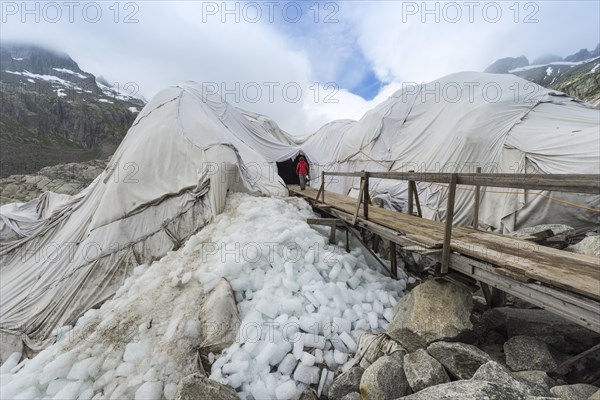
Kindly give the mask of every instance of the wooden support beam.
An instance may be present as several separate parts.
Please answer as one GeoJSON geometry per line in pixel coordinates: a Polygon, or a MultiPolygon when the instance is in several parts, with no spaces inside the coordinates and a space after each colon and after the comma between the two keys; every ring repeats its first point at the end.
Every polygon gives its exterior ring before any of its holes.
{"type": "Polygon", "coordinates": [[[391,272],[391,277],[395,279],[397,279],[397,258],[396,247],[396,243],[390,241],[390,252],[391,272]]]}
{"type": "MultiPolygon", "coordinates": [[[[458,175],[457,184],[464,185],[497,187],[508,188],[581,193],[600,194],[600,174],[511,174],[505,173],[493,174],[462,173],[458,175]]],[[[389,171],[391,172],[370,172],[370,177],[378,179],[394,179],[408,181],[412,180],[421,182],[442,183],[450,183],[453,174],[447,173],[425,173],[389,171]]],[[[352,177],[362,176],[361,172],[327,172],[328,175],[352,177]]]]}
{"type": "Polygon", "coordinates": [[[600,344],[598,344],[593,347],[578,355],[567,360],[550,371],[549,370],[548,375],[554,378],[560,378],[565,377],[570,384],[580,383],[595,384],[600,380],[600,368],[598,368],[600,361],[600,344]]]}
{"type": "Polygon", "coordinates": [[[359,192],[357,200],[356,207],[352,222],[352,225],[355,225],[357,220],[359,211],[363,196],[365,181],[363,177],[361,177],[360,189],[359,192]]]}
{"type": "Polygon", "coordinates": [[[337,218],[307,218],[307,223],[310,225],[315,225],[330,226],[329,244],[335,244],[336,233],[337,227],[337,218]]]}
{"type": "Polygon", "coordinates": [[[417,189],[416,183],[415,181],[411,181],[412,187],[413,187],[412,191],[414,196],[414,201],[417,208],[417,215],[418,217],[422,217],[422,214],[420,202],[417,189]]]}
{"type": "MultiPolygon", "coordinates": [[[[473,218],[472,227],[476,230],[478,229],[479,225],[479,216],[480,194],[480,186],[476,184],[474,194],[473,214],[473,218]]],[[[476,169],[476,173],[481,174],[481,167],[477,167],[476,169]]]]}
{"type": "Polygon", "coordinates": [[[414,194],[413,193],[413,184],[412,186],[413,181],[408,181],[408,213],[409,215],[413,215],[414,214],[413,205],[414,194]]]}
{"type": "Polygon", "coordinates": [[[450,250],[452,232],[454,209],[455,201],[456,189],[458,174],[454,173],[450,182],[448,194],[448,200],[447,205],[445,226],[443,250],[440,272],[441,275],[448,273],[450,254],[451,248],[450,250]]]}
{"type": "Polygon", "coordinates": [[[363,215],[366,220],[368,220],[368,208],[370,199],[369,196],[369,172],[364,172],[364,188],[363,195],[364,193],[363,204],[363,215]]]}

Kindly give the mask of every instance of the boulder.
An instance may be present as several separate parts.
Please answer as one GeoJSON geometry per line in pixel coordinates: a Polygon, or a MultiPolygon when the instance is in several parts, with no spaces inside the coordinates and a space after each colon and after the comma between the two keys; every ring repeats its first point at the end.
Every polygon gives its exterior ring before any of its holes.
{"type": "Polygon", "coordinates": [[[415,392],[417,392],[431,386],[433,386],[449,382],[450,379],[441,363],[431,356],[423,349],[419,349],[412,353],[405,355],[403,359],[404,363],[404,371],[408,382],[411,388],[415,392]]]}
{"type": "Polygon", "coordinates": [[[535,337],[547,343],[560,352],[571,354],[580,354],[600,342],[600,335],[543,309],[522,309],[506,307],[498,307],[486,311],[482,317],[481,324],[488,330],[494,329],[505,333],[508,338],[522,335],[535,337]]]}
{"type": "Polygon", "coordinates": [[[593,395],[598,391],[598,387],[593,385],[585,384],[574,384],[572,385],[568,385],[556,386],[550,389],[550,393],[554,396],[566,400],[586,400],[593,395]]]}
{"type": "Polygon", "coordinates": [[[329,399],[334,400],[340,400],[347,394],[354,392],[358,392],[360,389],[361,378],[364,372],[364,369],[360,367],[354,367],[340,375],[335,379],[329,388],[327,394],[329,399]]]}
{"type": "Polygon", "coordinates": [[[238,400],[239,397],[234,389],[230,387],[214,381],[199,373],[194,373],[183,378],[178,385],[174,400],[238,400]]]}
{"type": "Polygon", "coordinates": [[[302,393],[299,399],[300,400],[318,400],[318,397],[314,390],[310,388],[306,388],[302,393]]]}
{"type": "Polygon", "coordinates": [[[365,370],[361,378],[360,387],[360,392],[363,400],[389,400],[404,396],[410,393],[410,388],[403,369],[403,352],[397,352],[389,356],[382,356],[365,370]]]}
{"type": "Polygon", "coordinates": [[[504,387],[495,383],[485,381],[467,380],[460,380],[453,382],[447,383],[427,388],[415,394],[400,398],[397,400],[483,400],[515,400],[526,399],[521,393],[509,387],[504,387]]]}
{"type": "Polygon", "coordinates": [[[555,380],[549,376],[546,372],[542,371],[519,371],[514,373],[514,375],[521,378],[550,390],[554,386],[557,384],[555,380]]]}
{"type": "Polygon", "coordinates": [[[578,243],[567,247],[565,250],[580,254],[583,254],[593,256],[600,256],[600,235],[595,235],[593,236],[588,236],[586,237],[578,243]]]}
{"type": "Polygon", "coordinates": [[[429,344],[437,340],[454,338],[472,329],[470,316],[473,305],[471,293],[466,289],[450,282],[430,279],[416,287],[400,300],[396,307],[396,314],[386,330],[392,339],[396,340],[409,351],[414,351],[420,348],[424,348],[429,344]]]}
{"type": "Polygon", "coordinates": [[[361,394],[357,392],[353,392],[344,396],[341,400],[362,400],[361,394]]]}
{"type": "Polygon", "coordinates": [[[508,340],[504,345],[504,350],[506,357],[507,366],[514,371],[534,370],[549,371],[558,365],[547,344],[543,340],[528,336],[515,336],[508,340]]]}
{"type": "Polygon", "coordinates": [[[588,398],[588,400],[600,400],[600,390],[597,390],[593,395],[588,398]]]}
{"type": "Polygon", "coordinates": [[[427,352],[442,364],[451,375],[458,379],[471,379],[482,364],[492,361],[491,357],[481,350],[472,345],[460,343],[437,342],[432,344],[427,348],[427,352]]]}
{"type": "Polygon", "coordinates": [[[482,365],[473,376],[472,380],[478,380],[496,383],[504,387],[509,387],[525,395],[532,396],[547,396],[550,394],[549,390],[543,387],[519,377],[513,376],[507,368],[494,361],[491,361],[482,365]]]}

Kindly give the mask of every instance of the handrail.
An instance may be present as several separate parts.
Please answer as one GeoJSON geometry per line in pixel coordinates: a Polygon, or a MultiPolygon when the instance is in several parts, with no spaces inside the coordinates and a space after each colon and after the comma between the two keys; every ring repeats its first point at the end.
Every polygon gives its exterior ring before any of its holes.
{"type": "MultiPolygon", "coordinates": [[[[600,174],[539,174],[475,173],[458,173],[456,184],[461,185],[482,186],[507,188],[541,190],[594,194],[600,194],[600,174]]],[[[373,179],[389,179],[450,184],[454,173],[435,173],[401,172],[391,171],[389,172],[369,172],[369,177],[373,179]]],[[[363,177],[365,172],[329,172],[323,171],[323,175],[351,177],[363,177]]]]}
{"type": "Polygon", "coordinates": [[[396,171],[380,172],[361,171],[357,172],[331,172],[321,171],[321,185],[315,200],[325,202],[325,176],[357,177],[362,178],[355,211],[352,223],[356,224],[361,203],[363,204],[363,218],[368,221],[369,191],[369,178],[403,180],[409,182],[409,214],[413,215],[413,195],[416,201],[420,216],[420,210],[419,199],[416,188],[415,181],[448,184],[449,186],[447,209],[444,234],[443,253],[440,267],[437,272],[441,274],[447,274],[449,266],[451,240],[456,189],[456,185],[468,185],[475,186],[473,221],[473,228],[478,229],[479,190],[481,186],[520,189],[544,190],[564,192],[594,194],[600,195],[600,174],[530,174],[480,173],[480,168],[477,168],[477,173],[438,173],[400,172],[396,171]]]}

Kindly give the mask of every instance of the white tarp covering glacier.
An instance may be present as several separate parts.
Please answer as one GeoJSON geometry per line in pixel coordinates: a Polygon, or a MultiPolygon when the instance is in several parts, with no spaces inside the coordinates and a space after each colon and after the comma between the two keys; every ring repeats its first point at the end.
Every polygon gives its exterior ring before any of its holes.
{"type": "MultiPolygon", "coordinates": [[[[600,173],[599,110],[511,75],[500,75],[469,72],[451,75],[429,84],[411,87],[395,94],[358,121],[333,121],[308,137],[297,139],[280,130],[273,121],[258,115],[238,110],[214,95],[207,95],[200,84],[190,83],[162,90],[139,114],[105,171],[83,192],[70,198],[48,194],[26,205],[3,207],[0,212],[4,225],[20,235],[21,239],[0,243],[1,269],[0,330],[20,336],[30,349],[43,349],[53,340],[52,332],[63,326],[73,325],[81,315],[111,298],[137,265],[150,264],[183,244],[222,211],[228,191],[280,196],[288,194],[283,182],[276,173],[275,162],[287,160],[303,152],[311,162],[312,176],[317,178],[321,169],[336,171],[372,171],[471,172],[480,165],[484,172],[573,173],[600,173]]],[[[566,223],[584,232],[598,225],[599,196],[483,188],[480,216],[483,225],[503,232],[541,223],[566,223]]],[[[436,219],[445,218],[445,185],[419,183],[418,190],[425,217],[436,219]]],[[[458,188],[455,221],[460,224],[471,223],[472,191],[458,188]]],[[[371,191],[398,199],[406,198],[406,182],[373,180],[371,191]]],[[[356,196],[358,180],[341,178],[327,184],[326,189],[356,196]]]]}

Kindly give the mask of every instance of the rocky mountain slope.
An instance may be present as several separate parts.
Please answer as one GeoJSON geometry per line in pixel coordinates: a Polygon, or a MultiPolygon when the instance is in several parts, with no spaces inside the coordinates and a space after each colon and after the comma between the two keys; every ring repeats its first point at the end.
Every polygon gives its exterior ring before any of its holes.
{"type": "Polygon", "coordinates": [[[63,162],[82,161],[106,157],[115,150],[144,104],[144,100],[137,97],[137,86],[133,83],[110,86],[89,72],[82,71],[76,62],[67,55],[29,45],[3,43],[0,49],[0,143],[2,147],[0,176],[5,177],[14,174],[23,174],[36,171],[43,167],[63,162]]]}
{"type": "Polygon", "coordinates": [[[528,59],[524,56],[503,58],[498,60],[486,68],[485,72],[498,73],[511,73],[548,88],[560,91],[590,103],[596,107],[600,107],[600,43],[593,51],[583,49],[564,58],[554,55],[550,55],[538,58],[530,64],[528,59]]]}

